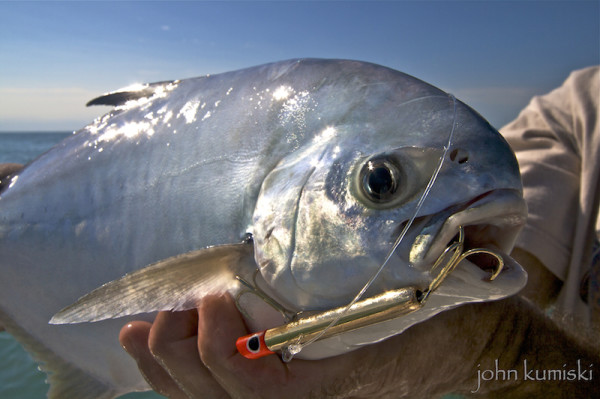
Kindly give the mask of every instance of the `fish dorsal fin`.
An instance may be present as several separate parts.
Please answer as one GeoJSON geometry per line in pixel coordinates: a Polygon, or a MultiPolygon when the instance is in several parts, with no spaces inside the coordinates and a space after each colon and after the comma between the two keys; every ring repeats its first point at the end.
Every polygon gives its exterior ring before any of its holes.
{"type": "Polygon", "coordinates": [[[54,353],[25,330],[14,322],[7,313],[0,309],[0,322],[6,329],[32,356],[39,365],[40,370],[47,374],[47,382],[50,386],[47,396],[50,399],[76,398],[81,399],[110,399],[115,398],[118,394],[115,390],[81,370],[54,353]]]}
{"type": "Polygon", "coordinates": [[[190,309],[196,307],[203,296],[225,292],[237,287],[236,275],[251,275],[256,268],[254,258],[253,245],[246,243],[211,247],[187,253],[169,258],[128,274],[119,279],[106,283],[60,311],[50,320],[50,324],[68,324],[90,322],[136,314],[167,310],[177,311],[190,309]]]}
{"type": "Polygon", "coordinates": [[[113,106],[117,106],[124,105],[126,102],[143,98],[151,97],[160,90],[164,90],[167,86],[172,85],[177,83],[177,81],[163,81],[149,84],[139,84],[127,87],[111,92],[102,95],[93,99],[86,104],[86,106],[102,105],[113,106]]]}
{"type": "Polygon", "coordinates": [[[16,175],[23,169],[24,165],[20,164],[12,163],[2,163],[0,166],[0,193],[4,187],[8,187],[10,183],[12,178],[16,175]]]}

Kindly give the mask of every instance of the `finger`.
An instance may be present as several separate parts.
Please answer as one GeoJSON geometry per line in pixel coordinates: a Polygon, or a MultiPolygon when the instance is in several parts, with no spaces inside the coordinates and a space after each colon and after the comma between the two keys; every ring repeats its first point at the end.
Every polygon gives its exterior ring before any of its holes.
{"type": "MultiPolygon", "coordinates": [[[[245,358],[238,353],[235,344],[237,337],[249,334],[245,324],[230,295],[220,297],[214,296],[204,298],[199,308],[198,347],[203,362],[233,397],[250,397],[253,392],[258,397],[281,397],[277,390],[284,386],[289,387],[290,380],[287,366],[283,364],[278,356],[270,356],[259,359],[251,360],[245,358]]],[[[288,392],[284,397],[291,397],[288,392]]]]}
{"type": "Polygon", "coordinates": [[[152,354],[177,384],[189,397],[198,398],[225,398],[229,397],[202,362],[197,347],[198,312],[194,310],[182,312],[160,312],[155,320],[149,335],[149,347],[152,354]]]}
{"type": "Polygon", "coordinates": [[[163,395],[173,399],[180,398],[187,398],[187,396],[164,369],[156,360],[150,351],[148,344],[148,338],[152,325],[146,322],[134,321],[124,326],[121,330],[119,336],[119,341],[125,350],[136,362],[140,371],[153,390],[163,395]]]}

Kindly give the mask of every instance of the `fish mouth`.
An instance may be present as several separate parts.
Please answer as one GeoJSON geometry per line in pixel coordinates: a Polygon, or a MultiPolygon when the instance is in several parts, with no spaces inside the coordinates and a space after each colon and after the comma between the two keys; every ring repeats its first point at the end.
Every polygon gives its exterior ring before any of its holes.
{"type": "MultiPolygon", "coordinates": [[[[406,246],[396,254],[402,258],[408,249],[411,265],[423,275],[428,275],[430,283],[440,270],[431,271],[432,266],[456,240],[457,233],[463,228],[464,232],[463,254],[473,248],[486,248],[502,257],[504,264],[502,270],[494,280],[490,281],[491,271],[497,267],[497,259],[486,255],[466,257],[447,275],[439,286],[427,298],[422,307],[418,311],[390,320],[341,335],[334,344],[333,339],[320,341],[303,350],[302,358],[321,358],[324,351],[331,350],[326,345],[338,345],[344,348],[356,348],[379,341],[402,332],[414,324],[422,322],[440,313],[465,304],[498,300],[515,294],[523,288],[527,280],[527,275],[521,266],[506,254],[511,251],[517,236],[526,220],[527,209],[520,190],[500,189],[487,192],[464,203],[452,206],[440,212],[416,218],[408,234],[412,239],[407,240],[406,246]]],[[[412,287],[424,288],[419,282],[412,287]]]]}
{"type": "MultiPolygon", "coordinates": [[[[487,192],[465,203],[448,208],[434,215],[422,217],[418,224],[419,233],[415,238],[409,252],[409,260],[414,267],[421,270],[429,269],[455,239],[461,226],[464,230],[464,252],[477,248],[485,248],[501,254],[504,259],[508,257],[507,253],[511,251],[518,234],[525,223],[527,216],[527,208],[520,191],[509,189],[501,189],[487,192]]],[[[489,272],[497,265],[497,261],[493,256],[478,254],[470,256],[466,260],[483,271],[489,272]]]]}

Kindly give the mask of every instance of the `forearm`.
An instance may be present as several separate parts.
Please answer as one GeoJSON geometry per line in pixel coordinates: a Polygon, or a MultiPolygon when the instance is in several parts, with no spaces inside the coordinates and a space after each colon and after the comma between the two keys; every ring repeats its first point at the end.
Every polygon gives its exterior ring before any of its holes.
{"type": "Polygon", "coordinates": [[[598,388],[593,380],[595,367],[600,363],[600,354],[597,348],[587,346],[580,340],[568,333],[545,315],[529,301],[521,297],[514,297],[502,301],[464,306],[461,312],[470,314],[465,322],[466,330],[479,337],[473,340],[473,351],[480,353],[475,360],[465,360],[471,371],[460,390],[454,391],[467,395],[483,395],[488,398],[501,398],[564,397],[591,397],[591,392],[598,388]]]}
{"type": "Polygon", "coordinates": [[[593,347],[580,338],[588,333],[581,328],[580,337],[573,336],[563,328],[544,315],[540,310],[528,301],[521,298],[513,298],[498,304],[505,317],[498,323],[498,329],[490,338],[489,344],[483,353],[477,375],[477,382],[490,398],[502,398],[509,394],[511,398],[552,397],[592,397],[592,392],[597,391],[597,383],[594,379],[595,368],[600,362],[600,353],[597,346],[593,347]]]}
{"type": "Polygon", "coordinates": [[[467,396],[502,397],[559,397],[567,391],[571,394],[578,393],[577,397],[588,397],[595,388],[596,368],[600,361],[597,350],[588,348],[578,343],[559,328],[531,303],[519,296],[500,301],[467,305],[443,313],[426,322],[416,325],[399,335],[376,345],[373,350],[361,363],[362,367],[345,381],[347,397],[434,398],[449,393],[460,393],[467,396]]]}

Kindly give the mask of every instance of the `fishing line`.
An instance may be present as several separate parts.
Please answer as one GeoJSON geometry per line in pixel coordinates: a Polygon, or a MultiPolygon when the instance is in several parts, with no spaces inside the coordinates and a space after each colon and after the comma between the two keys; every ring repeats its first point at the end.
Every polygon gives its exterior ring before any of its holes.
{"type": "MultiPolygon", "coordinates": [[[[453,113],[452,124],[448,138],[438,164],[416,206],[411,217],[397,238],[382,264],[366,283],[354,298],[334,320],[318,334],[308,341],[304,343],[299,342],[288,346],[282,352],[282,359],[286,362],[292,361],[290,360],[305,347],[320,339],[325,333],[339,322],[341,318],[345,316],[353,305],[362,297],[367,290],[380,275],[399,246],[416,218],[425,200],[428,196],[440,172],[448,153],[450,146],[451,146],[456,125],[457,101],[453,94],[448,94],[453,103],[453,113]]],[[[301,337],[297,339],[300,341],[301,337]]]]}

